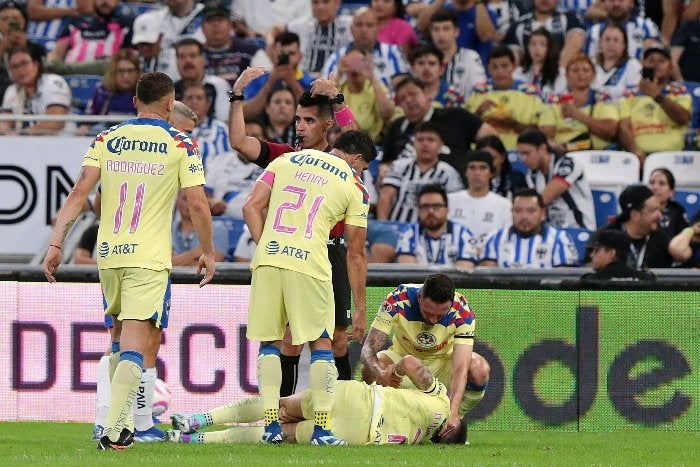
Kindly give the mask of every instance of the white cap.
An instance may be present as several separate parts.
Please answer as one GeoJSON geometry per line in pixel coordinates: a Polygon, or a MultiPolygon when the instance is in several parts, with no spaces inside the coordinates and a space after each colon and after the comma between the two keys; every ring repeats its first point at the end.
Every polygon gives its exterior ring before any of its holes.
{"type": "Polygon", "coordinates": [[[134,20],[133,27],[132,44],[136,45],[142,43],[151,44],[155,44],[158,40],[161,34],[161,17],[155,12],[147,12],[140,15],[134,20]]]}

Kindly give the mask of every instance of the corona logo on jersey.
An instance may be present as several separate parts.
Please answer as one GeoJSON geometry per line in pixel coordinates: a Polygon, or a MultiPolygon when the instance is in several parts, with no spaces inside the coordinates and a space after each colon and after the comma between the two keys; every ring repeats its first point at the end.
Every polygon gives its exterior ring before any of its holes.
{"type": "Polygon", "coordinates": [[[306,154],[295,154],[290,159],[291,162],[299,166],[308,165],[319,167],[323,170],[337,176],[345,182],[349,177],[349,173],[341,170],[341,169],[319,158],[306,154]]]}
{"type": "Polygon", "coordinates": [[[133,150],[131,151],[151,152],[165,154],[167,154],[168,144],[164,142],[146,141],[135,139],[128,139],[124,136],[119,137],[108,140],[106,146],[109,152],[119,155],[124,151],[133,150]]]}

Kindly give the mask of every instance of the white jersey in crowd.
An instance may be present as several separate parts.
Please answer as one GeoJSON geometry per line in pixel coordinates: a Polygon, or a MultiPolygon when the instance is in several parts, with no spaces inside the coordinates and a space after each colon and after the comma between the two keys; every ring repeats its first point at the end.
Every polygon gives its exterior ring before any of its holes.
{"type": "Polygon", "coordinates": [[[246,225],[243,232],[239,238],[235,247],[234,253],[234,257],[236,261],[246,261],[250,262],[252,259],[257,245],[253,239],[251,233],[246,225]]]}
{"type": "Polygon", "coordinates": [[[495,229],[509,227],[513,221],[511,212],[512,204],[510,200],[490,191],[486,196],[474,197],[466,189],[448,194],[448,218],[468,227],[472,233],[478,251],[482,250],[486,236],[495,229]]]}
{"type": "MultiPolygon", "coordinates": [[[[26,32],[29,40],[38,42],[43,44],[49,52],[55,47],[55,42],[59,35],[72,18],[69,16],[45,21],[30,21],[27,23],[26,32]]],[[[53,8],[74,8],[75,4],[74,0],[43,0],[43,6],[53,8]]]]}
{"type": "Polygon", "coordinates": [[[595,81],[592,87],[602,92],[609,94],[613,101],[617,102],[622,98],[627,88],[637,86],[641,79],[641,72],[642,66],[638,59],[631,58],[619,67],[613,67],[606,71],[600,64],[596,63],[595,68],[596,74],[595,81]]]}
{"type": "Polygon", "coordinates": [[[284,24],[292,20],[299,18],[312,17],[311,1],[303,0],[231,0],[231,18],[238,21],[244,21],[247,27],[263,37],[267,31],[274,26],[284,24]]]}
{"type": "Polygon", "coordinates": [[[200,14],[204,7],[203,3],[195,3],[194,7],[190,13],[182,17],[173,16],[169,8],[165,7],[158,10],[143,13],[142,15],[148,15],[149,21],[157,21],[161,26],[161,51],[158,58],[157,70],[167,74],[175,81],[179,80],[179,73],[177,69],[175,46],[181,39],[188,38],[193,38],[204,44],[206,39],[201,29],[201,18],[200,14]]]}
{"type": "Polygon", "coordinates": [[[401,158],[392,162],[388,171],[383,179],[382,186],[387,185],[395,187],[398,191],[391,209],[388,220],[406,222],[416,222],[418,210],[417,205],[417,194],[421,187],[428,184],[438,184],[444,187],[448,193],[460,190],[464,188],[460,175],[452,166],[445,162],[440,161],[422,174],[414,159],[408,158],[401,158]]]}
{"type": "MultiPolygon", "coordinates": [[[[410,67],[399,47],[393,44],[388,44],[377,42],[372,52],[375,76],[376,75],[388,89],[392,89],[391,82],[391,77],[399,73],[410,72],[410,67]]],[[[329,57],[325,64],[321,73],[323,77],[328,78],[331,73],[337,73],[339,60],[344,55],[349,51],[354,49],[354,44],[352,43],[342,48],[329,57]]]]}
{"type": "Polygon", "coordinates": [[[470,260],[477,264],[478,256],[471,231],[466,227],[458,223],[448,220],[447,229],[439,238],[430,237],[418,223],[413,223],[403,227],[400,233],[396,251],[397,255],[408,255],[416,257],[417,263],[421,265],[442,265],[453,266],[457,260],[470,260]]]}
{"type": "MultiPolygon", "coordinates": [[[[36,91],[31,97],[27,97],[25,90],[15,83],[9,85],[4,94],[2,101],[2,108],[9,110],[14,114],[37,115],[47,113],[47,107],[54,105],[58,105],[71,109],[72,94],[69,86],[63,77],[55,74],[43,73],[39,78],[36,91]]],[[[25,127],[30,126],[34,123],[26,123],[17,122],[16,126],[25,127]]]]}
{"type": "Polygon", "coordinates": [[[569,187],[567,191],[553,201],[548,207],[548,221],[554,226],[560,228],[574,227],[587,229],[592,231],[596,229],[595,213],[592,194],[589,183],[585,177],[582,164],[576,164],[572,158],[566,155],[555,155],[551,157],[548,176],[540,171],[535,172],[528,170],[526,181],[529,187],[534,189],[541,194],[550,180],[557,178],[563,181],[569,187]]]}
{"type": "Polygon", "coordinates": [[[264,170],[252,162],[243,161],[235,151],[226,153],[220,154],[209,162],[206,173],[206,182],[205,191],[215,200],[224,200],[227,206],[224,215],[242,219],[242,208],[252,187],[259,176],[264,170]]]}
{"type": "MultiPolygon", "coordinates": [[[[624,24],[627,33],[628,45],[628,53],[630,57],[640,60],[642,56],[644,40],[652,39],[655,40],[660,40],[660,35],[659,30],[655,23],[649,18],[638,16],[634,16],[624,24]]],[[[594,60],[599,51],[599,44],[600,34],[605,24],[604,22],[593,24],[589,31],[586,47],[587,54],[594,60]]]]}
{"type": "Polygon", "coordinates": [[[459,48],[447,65],[443,77],[467,99],[470,95],[473,87],[478,83],[485,82],[487,78],[484,66],[479,55],[476,51],[465,48],[459,48]]]}
{"type": "Polygon", "coordinates": [[[498,267],[508,268],[547,269],[559,266],[575,266],[578,262],[578,255],[576,247],[563,230],[555,228],[544,223],[539,233],[526,237],[519,235],[512,227],[499,229],[491,233],[486,239],[484,249],[480,256],[480,261],[490,260],[495,261],[498,267]]]}
{"type": "Polygon", "coordinates": [[[219,155],[233,151],[230,144],[228,130],[228,126],[223,122],[214,118],[205,117],[194,129],[191,136],[197,141],[205,171],[207,170],[207,164],[219,155]]]}
{"type": "Polygon", "coordinates": [[[304,56],[300,65],[303,70],[312,73],[320,73],[325,63],[335,51],[348,45],[352,40],[350,28],[353,18],[349,15],[340,15],[335,18],[334,22],[324,27],[313,17],[298,18],[287,23],[286,29],[298,35],[300,39],[300,50],[304,56]]]}

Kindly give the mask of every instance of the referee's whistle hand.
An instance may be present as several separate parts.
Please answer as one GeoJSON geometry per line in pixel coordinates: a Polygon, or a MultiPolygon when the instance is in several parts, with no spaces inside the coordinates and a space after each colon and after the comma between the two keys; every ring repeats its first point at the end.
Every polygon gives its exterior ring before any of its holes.
{"type": "Polygon", "coordinates": [[[199,282],[199,287],[202,287],[207,284],[211,282],[214,276],[215,272],[215,260],[213,255],[208,255],[202,254],[199,259],[196,274],[199,275],[201,274],[203,269],[206,271],[203,279],[199,282]]]}

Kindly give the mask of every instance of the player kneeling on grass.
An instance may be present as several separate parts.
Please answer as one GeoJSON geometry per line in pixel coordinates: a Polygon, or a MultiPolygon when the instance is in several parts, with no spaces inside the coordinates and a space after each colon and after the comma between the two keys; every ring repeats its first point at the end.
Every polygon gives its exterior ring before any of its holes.
{"type": "Polygon", "coordinates": [[[456,291],[453,281],[444,274],[433,274],[428,276],[423,284],[402,284],[388,295],[381,306],[371,326],[361,352],[364,380],[369,383],[376,382],[384,386],[413,388],[412,382],[396,373],[394,365],[407,355],[417,355],[428,366],[433,374],[448,387],[448,396],[450,400],[450,415],[439,436],[446,436],[465,423],[463,418],[483,398],[489,377],[490,367],[482,356],[473,351],[475,324],[475,315],[465,297],[456,291]],[[394,337],[390,349],[382,350],[390,339],[393,333],[394,337]]]}
{"type": "MultiPolygon", "coordinates": [[[[419,359],[407,355],[394,366],[396,374],[411,379],[415,389],[400,389],[355,381],[338,381],[335,390],[335,397],[331,414],[331,431],[351,445],[382,444],[416,444],[430,440],[436,442],[455,444],[463,444],[466,438],[466,427],[462,422],[448,435],[437,437],[450,415],[450,404],[446,388],[419,359]]],[[[171,441],[186,443],[254,443],[260,441],[264,428],[260,426],[236,426],[222,431],[197,432],[196,430],[216,424],[231,423],[252,423],[265,419],[261,397],[254,397],[215,408],[209,412],[187,416],[179,414],[172,415],[173,429],[168,432],[171,441]]],[[[309,445],[314,427],[314,415],[311,398],[311,389],[279,400],[280,418],[285,442],[309,445]]]]}

